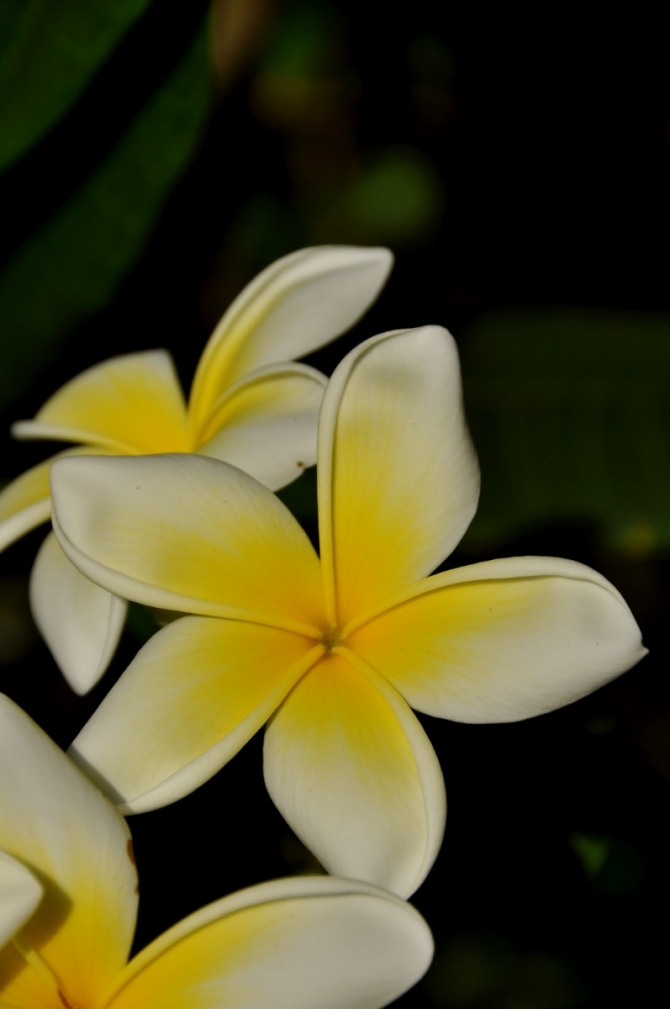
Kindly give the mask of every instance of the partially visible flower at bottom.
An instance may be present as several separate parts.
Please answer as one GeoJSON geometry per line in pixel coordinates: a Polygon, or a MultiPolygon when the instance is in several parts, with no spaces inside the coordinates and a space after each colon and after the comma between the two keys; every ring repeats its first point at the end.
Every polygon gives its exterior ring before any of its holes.
{"type": "Polygon", "coordinates": [[[423,975],[432,957],[432,938],[425,922],[410,905],[372,886],[325,876],[288,878],[251,887],[202,908],[160,936],[127,964],[137,911],[137,880],[129,831],[123,818],[57,747],[14,703],[0,694],[0,876],[0,943],[8,943],[0,953],[0,1004],[17,1009],[142,1009],[152,1006],[174,1009],[255,1009],[261,1005],[270,1009],[376,1009],[398,997],[423,975]]]}

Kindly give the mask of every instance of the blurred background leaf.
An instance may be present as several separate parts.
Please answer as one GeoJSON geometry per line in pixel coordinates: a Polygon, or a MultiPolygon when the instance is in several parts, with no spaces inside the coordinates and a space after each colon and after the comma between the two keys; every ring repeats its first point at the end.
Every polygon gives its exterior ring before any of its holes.
{"type": "Polygon", "coordinates": [[[35,372],[41,371],[56,351],[58,340],[85,317],[104,308],[119,283],[139,255],[168,194],[193,153],[208,114],[211,97],[211,77],[206,33],[203,27],[176,70],[139,113],[111,153],[77,192],[36,235],[26,241],[0,275],[0,332],[7,334],[0,347],[0,402],[10,403],[25,390],[35,372]]]}
{"type": "Polygon", "coordinates": [[[50,128],[77,98],[95,72],[127,30],[149,5],[148,0],[6,0],[0,4],[0,170],[5,168],[37,140],[43,132],[50,128]]]}
{"type": "Polygon", "coordinates": [[[560,308],[508,310],[482,314],[463,335],[463,368],[468,415],[483,471],[482,502],[468,535],[467,544],[482,549],[543,525],[578,522],[595,526],[604,544],[636,558],[670,546],[670,314],[560,308]]]}

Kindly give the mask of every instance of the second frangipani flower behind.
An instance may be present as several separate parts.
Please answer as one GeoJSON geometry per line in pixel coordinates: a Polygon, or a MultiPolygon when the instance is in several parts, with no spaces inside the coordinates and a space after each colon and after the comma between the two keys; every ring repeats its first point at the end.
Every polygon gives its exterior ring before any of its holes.
{"type": "MultiPolygon", "coordinates": [[[[188,404],[184,399],[170,354],[163,350],[135,353],[113,358],[87,370],[67,383],[47,401],[32,421],[17,422],[11,429],[16,437],[82,443],[84,447],[67,450],[66,454],[138,455],[168,452],[197,453],[225,460],[244,469],[273,490],[288,484],[315,461],[317,417],[326,381],[321,372],[293,361],[325,344],[354,324],[377,296],[391,268],[392,257],[388,249],[326,246],[300,250],[273,263],[242,291],[219,322],[205,348],[197,368],[188,404]]],[[[125,619],[126,601],[83,578],[64,557],[53,536],[49,534],[39,552],[31,576],[30,596],[34,619],[72,689],[84,694],[95,685],[114,653],[125,619]]],[[[0,493],[0,550],[50,517],[49,472],[53,458],[25,472],[0,493]]]]}
{"type": "Polygon", "coordinates": [[[294,830],[332,874],[371,882],[407,897],[425,878],[441,844],[445,813],[444,785],[437,758],[410,706],[434,716],[472,722],[512,721],[552,710],[588,693],[630,667],[644,654],[638,627],[623,598],[601,575],[579,563],[547,557],[524,557],[485,562],[427,577],[456,546],[477,509],[479,468],[464,419],[456,346],[445,329],[428,327],[382,335],[360,345],[341,362],[327,386],[317,432],[320,560],[297,521],[269,490],[231,465],[200,457],[164,456],[130,459],[72,458],[53,466],[54,529],[65,552],[85,574],[113,592],[146,604],[191,613],[160,631],[143,648],[74,742],[71,754],[127,813],[163,806],[187,794],[216,772],[270,718],[265,740],[265,778],[271,796],[294,830]]]}

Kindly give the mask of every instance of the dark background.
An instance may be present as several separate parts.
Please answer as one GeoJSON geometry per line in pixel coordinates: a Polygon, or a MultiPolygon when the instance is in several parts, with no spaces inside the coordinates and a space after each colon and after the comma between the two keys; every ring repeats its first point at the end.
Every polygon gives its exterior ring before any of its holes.
{"type": "MultiPolygon", "coordinates": [[[[466,396],[483,470],[483,519],[448,564],[522,552],[566,556],[596,566],[624,592],[652,654],[618,681],[562,711],[510,726],[467,726],[422,718],[443,766],[450,805],[445,843],[434,869],[414,900],[434,930],[439,949],[431,973],[401,1004],[449,1009],[547,1009],[654,1004],[665,984],[670,723],[667,611],[670,443],[667,400],[670,323],[668,283],[670,84],[666,26],[654,8],[628,3],[619,8],[428,3],[417,0],[395,11],[380,2],[248,2],[246,34],[236,61],[219,53],[210,115],[137,255],[100,312],[85,313],[38,342],[1,406],[4,431],[15,418],[31,416],[62,382],[109,355],[158,346],[170,348],[186,386],[214,321],[245,282],[272,259],[304,244],[338,241],[391,245],[398,261],[385,293],[355,330],[309,360],[327,373],[359,339],[387,329],[438,322],[451,329],[463,350],[466,396]],[[584,456],[585,426],[599,433],[584,456]],[[599,467],[607,472],[601,487],[590,480],[599,467]],[[516,446],[535,438],[521,462],[516,446]]],[[[137,944],[141,945],[193,909],[235,888],[310,868],[310,856],[290,832],[264,792],[259,736],[206,786],[171,808],[131,819],[143,891],[137,944]]],[[[207,5],[164,1],[150,6],[68,110],[0,176],[5,270],[100,167],[139,111],[180,63],[207,5]]],[[[90,697],[72,695],[28,621],[26,584],[40,531],[11,548],[0,559],[0,686],[63,745],[68,744],[147,634],[149,616],[136,607],[113,667],[90,697]]],[[[44,446],[16,445],[6,436],[1,473],[8,480],[48,454],[44,446]]],[[[283,496],[313,534],[313,498],[308,474],[283,496]]],[[[9,370],[22,333],[4,332],[2,365],[9,370]]]]}

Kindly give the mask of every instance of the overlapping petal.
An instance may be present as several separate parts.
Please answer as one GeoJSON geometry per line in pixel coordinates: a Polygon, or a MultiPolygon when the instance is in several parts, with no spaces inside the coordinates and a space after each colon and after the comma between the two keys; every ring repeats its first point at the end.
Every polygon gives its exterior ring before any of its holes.
{"type": "Polygon", "coordinates": [[[13,424],[12,433],[18,438],[82,442],[126,454],[161,452],[190,451],[191,447],[184,400],[171,357],[165,350],[129,354],[110,359],[85,371],[68,382],[52,396],[40,410],[33,421],[23,421],[13,424]]]}
{"type": "Polygon", "coordinates": [[[341,655],[329,655],[301,679],[272,719],[265,735],[264,770],[268,791],[290,826],[332,874],[366,880],[406,898],[419,886],[434,861],[442,839],[445,814],[444,785],[437,758],[418,721],[399,695],[380,678],[363,675],[341,655]]]}
{"type": "Polygon", "coordinates": [[[320,417],[318,443],[319,528],[325,586],[332,618],[340,626],[430,573],[457,544],[475,512],[479,488],[478,464],[464,420],[457,349],[447,330],[430,325],[421,329],[385,334],[361,345],[341,362],[328,384],[320,417]]]}
{"type": "Polygon", "coordinates": [[[49,482],[49,473],[54,457],[29,469],[0,491],[0,549],[3,549],[25,534],[49,519],[51,508],[49,482]]]}
{"type": "Polygon", "coordinates": [[[321,621],[319,561],[305,533],[282,503],[260,483],[226,463],[200,456],[163,455],[150,457],[69,459],[57,464],[52,471],[54,527],[63,550],[85,575],[121,597],[172,610],[258,620],[317,636],[321,621]]]}
{"type": "Polygon", "coordinates": [[[33,915],[42,899],[44,891],[36,877],[20,862],[0,850],[0,950],[5,946],[33,915]]]}
{"type": "Polygon", "coordinates": [[[299,358],[333,339],[352,326],[376,298],[386,280],[392,264],[392,255],[387,249],[338,246],[324,246],[299,250],[275,262],[255,278],[239,295],[221,319],[203,353],[196,372],[190,402],[190,409],[195,430],[199,431],[225,389],[251,371],[267,365],[299,358]]]}
{"type": "Polygon", "coordinates": [[[223,396],[211,414],[201,436],[200,453],[220,459],[239,467],[272,490],[285,486],[316,462],[316,436],[319,411],[326,384],[325,376],[314,369],[300,364],[270,365],[252,373],[223,396]]]}
{"type": "Polygon", "coordinates": [[[436,716],[467,722],[505,722],[534,716],[577,700],[628,669],[646,654],[637,624],[623,598],[605,578],[580,563],[549,557],[520,557],[492,561],[452,570],[422,581],[408,596],[349,635],[348,644],[391,682],[414,708],[436,716]]]}
{"type": "Polygon", "coordinates": [[[168,804],[194,790],[224,765],[265,722],[307,667],[316,660],[321,651],[312,640],[274,628],[241,622],[199,617],[185,617],[163,628],[144,646],[73,743],[70,754],[125,812],[141,812],[168,804]]]}
{"type": "MultiPolygon", "coordinates": [[[[110,984],[127,960],[137,912],[136,873],[129,854],[129,833],[124,820],[57,747],[17,706],[0,694],[0,848],[26,865],[37,877],[44,890],[44,898],[22,933],[25,942],[36,951],[58,979],[68,979],[67,1000],[78,1006],[97,1005],[101,987],[110,984]]],[[[2,1003],[22,1009],[42,1008],[51,992],[42,979],[10,945],[0,955],[0,987],[2,1003]]]]}
{"type": "Polygon", "coordinates": [[[35,621],[55,660],[72,689],[79,694],[85,694],[97,683],[105,671],[115,651],[124,626],[127,603],[89,580],[75,568],[62,551],[53,533],[49,533],[41,547],[32,570],[30,584],[30,602],[35,621]]]}
{"type": "Polygon", "coordinates": [[[223,1006],[239,1009],[352,1009],[377,1009],[401,995],[422,976],[429,964],[433,947],[431,935],[423,919],[408,905],[372,887],[349,881],[320,877],[280,880],[250,888],[200,910],[166,933],[133,960],[107,1003],[108,1009],[139,1009],[169,1005],[170,1009],[219,1009],[223,1006]]]}

